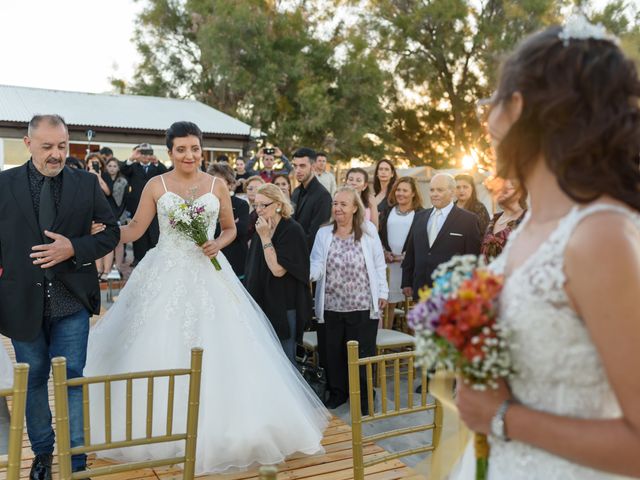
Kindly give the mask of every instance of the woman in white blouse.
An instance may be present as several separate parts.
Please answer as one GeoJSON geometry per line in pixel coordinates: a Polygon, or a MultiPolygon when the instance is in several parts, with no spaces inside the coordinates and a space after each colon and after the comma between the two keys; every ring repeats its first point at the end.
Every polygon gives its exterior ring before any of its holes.
{"type": "MultiPolygon", "coordinates": [[[[320,346],[326,353],[326,366],[330,395],[326,404],[328,408],[336,408],[348,400],[348,372],[346,342],[356,339],[360,345],[360,357],[375,355],[377,327],[378,320],[387,303],[388,291],[384,253],[376,228],[372,223],[365,220],[365,209],[358,193],[350,187],[341,187],[336,192],[333,203],[333,218],[330,224],[319,229],[311,254],[311,280],[316,282],[315,309],[318,322],[324,324],[325,334],[318,338],[325,344],[320,346]]],[[[365,393],[362,397],[363,414],[367,414],[367,398],[365,393]]],[[[361,373],[361,383],[365,379],[361,373]]]]}
{"type": "Polygon", "coordinates": [[[383,328],[391,328],[393,324],[394,311],[397,303],[404,301],[405,297],[401,289],[402,271],[401,264],[404,258],[407,239],[415,217],[415,213],[423,209],[423,201],[416,182],[415,178],[406,176],[398,179],[392,187],[388,199],[388,207],[381,213],[380,228],[380,238],[384,249],[385,259],[389,267],[389,318],[383,328]]]}

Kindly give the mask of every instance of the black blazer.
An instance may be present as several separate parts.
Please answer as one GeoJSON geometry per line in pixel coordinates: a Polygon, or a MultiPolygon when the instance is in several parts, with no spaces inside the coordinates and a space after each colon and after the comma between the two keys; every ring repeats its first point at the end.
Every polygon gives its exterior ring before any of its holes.
{"type": "MultiPolygon", "coordinates": [[[[44,311],[44,270],[34,265],[30,256],[32,247],[43,243],[43,236],[38,224],[29,187],[27,164],[0,173],[0,264],[3,270],[0,280],[0,333],[16,340],[25,341],[33,340],[40,332],[44,311]]],[[[120,231],[112,211],[95,175],[81,170],[65,167],[62,172],[63,178],[62,194],[57,216],[51,231],[64,235],[71,241],[75,251],[75,257],[53,267],[56,276],[90,313],[97,314],[100,310],[100,292],[96,269],[94,262],[114,249],[120,239],[120,231]],[[106,230],[94,236],[90,235],[91,221],[106,224],[106,230]]]]}
{"type": "Polygon", "coordinates": [[[129,193],[127,197],[127,209],[132,215],[135,214],[141,198],[142,192],[148,181],[152,178],[168,171],[166,167],[159,162],[157,166],[150,163],[148,171],[145,175],[144,167],[138,162],[133,162],[130,166],[125,162],[120,162],[120,172],[126,177],[129,182],[129,193]]]}
{"type": "MultiPolygon", "coordinates": [[[[243,276],[245,272],[245,266],[248,249],[249,207],[248,202],[235,196],[231,196],[231,201],[236,228],[236,237],[233,242],[223,249],[222,252],[229,262],[237,276],[243,276]]],[[[217,238],[221,231],[219,223],[216,227],[215,237],[217,238]]]]}
{"type": "Polygon", "coordinates": [[[306,194],[300,198],[302,184],[292,192],[291,202],[296,206],[293,216],[294,220],[301,225],[306,235],[309,250],[311,251],[318,229],[323,225],[329,221],[331,217],[332,197],[325,187],[314,176],[308,185],[306,194]]]}
{"type": "Polygon", "coordinates": [[[409,234],[405,256],[402,266],[402,288],[413,287],[413,296],[417,301],[419,289],[426,285],[432,287],[431,275],[440,264],[446,262],[456,255],[471,254],[480,255],[481,237],[478,217],[473,213],[453,206],[432,246],[430,248],[427,227],[433,208],[416,213],[412,227],[409,234]]]}
{"type": "MultiPolygon", "coordinates": [[[[388,220],[389,215],[394,206],[387,206],[381,213],[380,218],[380,222],[379,235],[383,246],[386,251],[391,251],[388,241],[388,230],[387,226],[388,220]]],[[[424,208],[418,207],[415,211],[414,217],[412,221],[411,228],[415,225],[416,221],[419,217],[420,212],[424,211],[424,208]]],[[[404,243],[402,251],[406,251],[410,234],[408,234],[406,239],[404,243]]]]}

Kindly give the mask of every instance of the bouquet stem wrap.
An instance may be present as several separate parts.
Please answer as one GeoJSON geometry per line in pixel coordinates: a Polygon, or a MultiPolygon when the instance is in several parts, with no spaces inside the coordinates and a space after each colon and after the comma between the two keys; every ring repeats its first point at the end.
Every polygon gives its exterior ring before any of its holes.
{"type": "Polygon", "coordinates": [[[476,473],[475,480],[486,480],[488,472],[488,464],[490,448],[486,434],[474,433],[474,446],[476,461],[476,473]]]}

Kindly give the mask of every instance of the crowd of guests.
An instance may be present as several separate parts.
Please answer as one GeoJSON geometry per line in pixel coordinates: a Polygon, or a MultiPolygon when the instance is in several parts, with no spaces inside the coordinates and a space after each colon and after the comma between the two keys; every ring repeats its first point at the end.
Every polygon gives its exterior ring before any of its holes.
{"type": "MultiPolygon", "coordinates": [[[[432,207],[427,209],[416,179],[408,176],[399,177],[392,162],[386,158],[376,162],[372,179],[364,168],[350,168],[341,180],[327,168],[327,154],[307,148],[297,149],[289,160],[278,147],[264,147],[251,159],[236,158],[233,162],[224,154],[202,168],[225,183],[229,190],[237,234],[235,240],[222,250],[235,273],[270,320],[288,358],[296,363],[296,345],[301,344],[304,331],[312,325],[317,331],[320,364],[326,369],[329,395],[325,400],[328,407],[335,408],[348,399],[346,341],[359,341],[362,357],[375,354],[377,332],[380,327],[393,328],[395,306],[408,298],[415,300],[421,287],[431,284],[431,275],[438,265],[459,254],[482,255],[489,261],[500,253],[510,233],[522,219],[526,210],[527,191],[510,181],[505,181],[493,192],[500,211],[491,218],[485,204],[479,201],[474,177],[466,174],[457,175],[437,174],[430,181],[429,197],[432,207]]],[[[142,144],[134,148],[130,158],[123,162],[116,160],[108,149],[89,155],[79,166],[95,174],[117,218],[123,224],[134,214],[146,181],[168,170],[154,155],[150,145],[142,144]]],[[[158,225],[156,220],[142,238],[133,244],[133,267],[158,241],[158,225]]],[[[98,273],[104,277],[114,263],[119,269],[124,257],[123,247],[98,260],[98,273]]],[[[365,412],[368,404],[364,394],[362,406],[365,412]]]]}

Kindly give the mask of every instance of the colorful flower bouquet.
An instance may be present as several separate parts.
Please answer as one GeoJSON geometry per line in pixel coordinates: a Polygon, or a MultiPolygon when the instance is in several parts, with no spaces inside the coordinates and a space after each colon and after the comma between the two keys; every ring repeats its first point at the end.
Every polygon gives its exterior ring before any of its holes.
{"type": "MultiPolygon", "coordinates": [[[[198,204],[193,200],[183,200],[175,208],[169,211],[169,218],[170,226],[187,237],[192,240],[200,247],[209,240],[208,235],[208,230],[211,220],[211,215],[207,214],[204,206],[198,204]]],[[[216,270],[220,271],[221,267],[216,258],[210,258],[211,262],[216,270]]]]}
{"type": "MultiPolygon", "coordinates": [[[[420,301],[408,315],[408,323],[415,332],[416,339],[417,363],[430,370],[443,369],[461,375],[464,381],[479,390],[497,387],[497,380],[513,374],[512,364],[507,346],[509,334],[497,322],[498,298],[502,288],[502,277],[494,274],[485,268],[483,261],[474,255],[456,256],[439,266],[433,275],[433,289],[426,288],[420,291],[420,301]]],[[[489,450],[486,435],[476,434],[475,445],[477,466],[476,479],[481,480],[487,477],[489,450]]]]}

